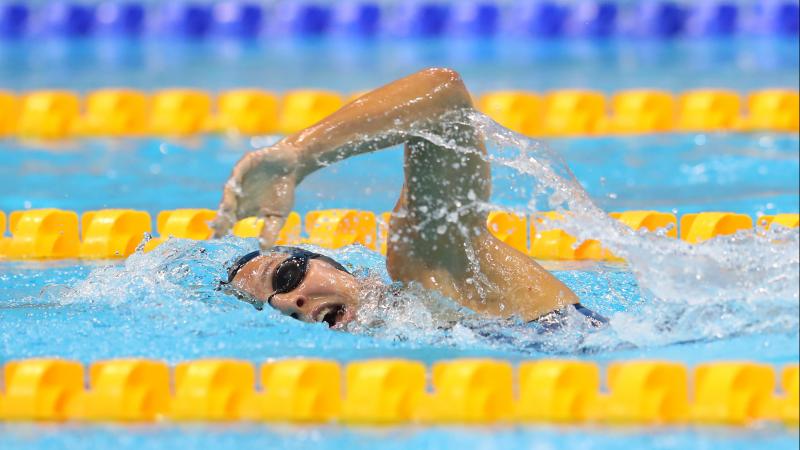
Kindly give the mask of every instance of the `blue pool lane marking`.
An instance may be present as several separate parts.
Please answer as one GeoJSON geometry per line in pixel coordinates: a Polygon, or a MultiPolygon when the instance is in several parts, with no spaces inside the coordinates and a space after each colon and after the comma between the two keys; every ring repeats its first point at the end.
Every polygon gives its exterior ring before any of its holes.
{"type": "Polygon", "coordinates": [[[0,39],[55,37],[67,39],[109,35],[138,36],[169,36],[192,40],[214,37],[252,39],[272,37],[337,35],[429,38],[440,36],[492,37],[497,35],[536,38],[572,37],[599,38],[618,36],[625,38],[647,37],[658,39],[704,36],[730,36],[735,34],[797,36],[800,5],[797,0],[763,0],[742,4],[721,0],[708,0],[696,4],[669,0],[647,0],[632,3],[619,0],[593,0],[575,3],[567,3],[550,0],[515,0],[511,2],[475,0],[442,2],[429,0],[382,2],[349,0],[330,4],[311,1],[281,1],[267,6],[256,1],[238,0],[218,2],[185,1],[152,3],[120,1],[92,3],[59,0],[55,2],[10,1],[0,4],[0,39]]]}

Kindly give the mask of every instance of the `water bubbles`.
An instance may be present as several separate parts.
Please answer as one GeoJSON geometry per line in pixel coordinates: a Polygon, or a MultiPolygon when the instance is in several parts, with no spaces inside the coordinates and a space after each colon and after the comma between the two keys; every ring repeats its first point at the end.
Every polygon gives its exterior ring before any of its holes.
{"type": "Polygon", "coordinates": [[[707,136],[704,134],[699,134],[695,136],[694,141],[695,145],[700,146],[702,146],[706,144],[707,140],[707,136]]]}
{"type": "MultiPolygon", "coordinates": [[[[560,329],[549,332],[513,317],[502,319],[480,315],[418,284],[392,284],[382,255],[357,245],[335,250],[316,249],[353,268],[360,281],[362,305],[347,334],[295,321],[268,308],[260,312],[215,288],[231,260],[256,248],[256,241],[230,237],[215,241],[170,240],[148,253],[142,253],[143,245],[122,264],[96,267],[84,281],[47,295],[50,301],[82,311],[94,320],[76,321],[75,332],[90,336],[102,328],[107,340],[90,348],[92,359],[128,354],[176,359],[220,355],[255,359],[285,355],[325,355],[347,353],[347,357],[358,357],[363,348],[418,348],[428,346],[463,350],[488,349],[523,355],[607,351],[622,348],[654,346],[759,333],[796,333],[798,329],[798,231],[775,228],[764,232],[724,236],[695,245],[657,233],[634,232],[608,216],[592,202],[560,157],[540,144],[501,127],[478,113],[452,118],[454,124],[470,123],[486,140],[495,180],[527,201],[515,211],[526,216],[552,210],[562,213],[562,221],[545,220],[537,232],[558,226],[579,240],[596,239],[627,261],[627,266],[571,262],[572,266],[547,265],[591,308],[611,318],[610,325],[600,330],[588,328],[580,316],[569,313],[560,329]]],[[[471,189],[444,207],[427,196],[417,210],[435,223],[426,232],[454,236],[475,234],[475,228],[461,223],[465,213],[476,210],[508,209],[482,200],[483,195],[471,189]]],[[[470,268],[464,282],[481,302],[491,287],[479,266],[472,247],[466,247],[470,268]]],[[[466,158],[476,152],[451,135],[444,139],[424,128],[409,134],[451,149],[466,158]]],[[[703,164],[686,164],[683,172],[699,181],[709,172],[703,164]]],[[[392,243],[411,243],[408,236],[393,234],[387,239],[392,243]]],[[[450,245],[446,239],[434,239],[431,252],[450,245]]],[[[496,263],[504,270],[513,270],[500,261],[496,263]]],[[[230,186],[240,196],[241,186],[230,186]]],[[[423,183],[414,176],[409,183],[423,183]]]]}
{"type": "Polygon", "coordinates": [[[758,140],[758,144],[760,147],[767,148],[773,148],[775,144],[775,139],[773,135],[767,135],[761,136],[758,140]]]}

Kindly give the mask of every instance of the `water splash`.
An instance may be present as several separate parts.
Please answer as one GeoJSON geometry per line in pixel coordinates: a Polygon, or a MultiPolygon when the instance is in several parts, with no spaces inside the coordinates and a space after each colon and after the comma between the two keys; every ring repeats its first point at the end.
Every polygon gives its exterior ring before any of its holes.
{"type": "MultiPolygon", "coordinates": [[[[401,287],[390,282],[382,256],[357,245],[335,251],[316,249],[344,263],[363,280],[363,306],[349,334],[330,331],[320,324],[302,324],[269,309],[259,312],[215,289],[230,260],[257,247],[255,241],[229,237],[215,241],[197,242],[171,239],[151,253],[136,253],[120,265],[102,266],[72,287],[44,292],[41,301],[74,307],[91,315],[104,308],[122,318],[113,323],[126,338],[94,349],[93,354],[119,355],[118,344],[147,336],[138,353],[164,355],[165,347],[178,345],[172,356],[223,354],[251,357],[342,351],[354,352],[389,346],[419,348],[489,349],[519,354],[597,352],[634,347],[647,347],[765,333],[798,333],[799,238],[797,230],[775,229],[765,233],[743,232],[694,245],[657,234],[641,234],[628,229],[594,205],[561,158],[541,144],[503,128],[477,112],[450,119],[478,130],[486,139],[494,179],[529,201],[513,211],[526,215],[552,209],[562,213],[565,220],[542,225],[562,228],[580,240],[597,239],[627,262],[627,270],[595,263],[580,270],[561,270],[556,273],[586,304],[611,318],[610,327],[591,331],[580,317],[569,316],[561,329],[549,332],[515,319],[494,319],[475,314],[448,299],[414,285],[401,287]]],[[[409,134],[455,151],[474,155],[474,149],[458,147],[457,141],[421,130],[409,134]]],[[[496,203],[476,201],[458,208],[503,209],[496,203]]],[[[87,319],[86,336],[112,323],[87,319]]],[[[439,217],[449,218],[455,211],[431,211],[439,217]]]]}
{"type": "Polygon", "coordinates": [[[745,231],[696,244],[665,237],[663,233],[637,233],[611,218],[593,203],[561,159],[545,147],[503,128],[478,112],[468,118],[497,150],[489,155],[493,166],[508,167],[514,189],[528,189],[534,193],[525,209],[519,212],[529,215],[545,208],[561,212],[565,220],[549,224],[561,228],[578,238],[578,244],[585,239],[598,239],[618,256],[624,257],[648,303],[643,311],[618,313],[612,319],[612,330],[621,340],[641,345],[663,344],[692,340],[718,338],[745,333],[774,332],[796,333],[798,329],[798,282],[800,275],[798,230],[777,227],[766,232],[745,231]]]}
{"type": "MultiPolygon", "coordinates": [[[[422,292],[407,293],[393,302],[403,304],[403,309],[374,307],[373,315],[381,320],[382,328],[366,327],[369,332],[378,335],[387,334],[395,338],[420,339],[419,328],[440,331],[434,339],[442,342],[453,336],[468,342],[485,338],[501,345],[551,350],[556,352],[595,351],[631,346],[647,346],[723,338],[745,334],[768,333],[798,333],[798,285],[800,266],[798,231],[776,227],[766,232],[743,231],[731,236],[721,236],[696,245],[666,237],[664,233],[643,233],[634,231],[610,217],[593,203],[560,157],[543,145],[503,128],[484,115],[473,112],[467,115],[453,113],[446,120],[476,129],[486,140],[495,183],[502,177],[508,178],[504,184],[529,199],[527,205],[513,211],[525,216],[548,210],[559,211],[565,219],[544,224],[540,229],[561,228],[578,238],[576,245],[587,239],[598,239],[617,255],[625,258],[645,300],[641,307],[612,314],[610,327],[598,332],[581,329],[582,321],[578,320],[556,332],[543,334],[530,326],[516,322],[464,316],[455,325],[447,326],[448,321],[436,320],[428,309],[413,301],[430,295],[422,292]]],[[[476,150],[459,146],[456,139],[429,132],[427,127],[420,127],[420,131],[409,134],[464,155],[474,155],[476,150]]],[[[460,209],[472,207],[488,210],[498,209],[498,205],[477,202],[473,205],[459,205],[460,209]]],[[[433,211],[432,216],[445,217],[460,211],[433,211]]]]}

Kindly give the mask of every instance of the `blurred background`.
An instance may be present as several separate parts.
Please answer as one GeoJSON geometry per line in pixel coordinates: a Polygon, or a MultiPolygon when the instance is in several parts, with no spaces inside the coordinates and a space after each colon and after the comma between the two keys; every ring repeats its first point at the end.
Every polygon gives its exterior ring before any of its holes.
{"type": "MultiPolygon", "coordinates": [[[[292,132],[313,123],[359,93],[431,65],[449,67],[460,72],[480,109],[505,126],[541,140],[564,156],[594,200],[607,209],[653,208],[670,211],[737,210],[751,214],[796,212],[796,112],[799,61],[797,0],[677,0],[255,1],[4,1],[0,2],[0,123],[3,186],[0,210],[57,206],[84,211],[106,207],[137,207],[153,213],[169,207],[215,207],[220,185],[241,153],[275,140],[248,137],[292,132]],[[224,94],[257,88],[256,99],[247,92],[223,106],[224,94]],[[614,116],[637,101],[627,113],[637,125],[624,124],[614,116]],[[647,93],[637,99],[618,100],[614,95],[633,90],[647,93]],[[750,118],[753,101],[766,107],[765,118],[750,118]],[[564,117],[577,117],[577,122],[561,126],[564,117]],[[682,94],[699,90],[698,94],[686,101],[682,94]],[[58,192],[49,188],[63,179],[58,192]]],[[[400,185],[400,154],[363,157],[331,171],[328,178],[301,191],[298,208],[355,207],[377,211],[390,209],[400,185]],[[330,188],[345,179],[363,195],[335,199],[330,188]]]]}
{"type": "MultiPolygon", "coordinates": [[[[660,359],[691,365],[714,360],[753,360],[779,368],[798,361],[797,225],[800,191],[798,0],[488,0],[64,1],[0,0],[0,364],[16,359],[57,356],[89,364],[105,358],[140,357],[173,363],[206,357],[236,358],[258,364],[275,357],[326,357],[341,363],[369,357],[411,358],[427,363],[460,357],[489,357],[515,361],[566,355],[604,366],[615,359],[660,359]],[[592,333],[567,327],[555,334],[541,333],[527,324],[483,318],[438,319],[450,304],[434,294],[412,290],[392,307],[374,309],[378,324],[342,334],[319,324],[303,324],[268,308],[259,312],[214,288],[231,260],[257,247],[254,239],[210,240],[209,223],[231,168],[242,155],[320,120],[366,90],[430,66],[450,67],[462,75],[480,111],[523,136],[514,142],[560,173],[562,158],[593,201],[606,212],[646,210],[669,213],[673,229],[687,213],[727,211],[702,223],[735,222],[739,225],[703,237],[740,232],[700,245],[648,235],[626,236],[627,263],[581,260],[574,245],[557,243],[565,252],[544,263],[593,309],[612,318],[611,326],[592,333]],[[144,233],[185,238],[166,240],[152,253],[134,252],[144,233]],[[758,239],[774,221],[796,229],[758,239]]],[[[298,448],[614,448],[797,448],[797,432],[761,422],[747,429],[625,427],[407,427],[365,430],[334,426],[232,425],[79,426],[0,424],[0,448],[298,448]]],[[[393,206],[402,185],[402,148],[353,158],[312,175],[297,189],[297,231],[315,229],[307,212],[331,208],[359,209],[375,218],[393,206]]],[[[495,164],[493,206],[524,215],[515,225],[519,248],[537,258],[532,204],[544,177],[495,164]]],[[[324,249],[360,275],[368,271],[390,284],[378,244],[386,228],[371,221],[370,248],[346,241],[340,249],[324,249]]],[[[600,210],[585,225],[597,239],[615,235],[616,224],[600,210]]],[[[583,199],[579,185],[570,183],[563,197],[583,199]]],[[[492,156],[509,149],[494,145],[492,156]]]]}
{"type": "Polygon", "coordinates": [[[65,88],[83,90],[119,86],[147,89],[182,86],[216,89],[250,86],[282,91],[293,88],[321,88],[349,91],[364,90],[427,66],[449,66],[461,72],[470,88],[478,92],[494,89],[544,90],[569,87],[596,89],[607,92],[626,87],[658,88],[676,91],[694,87],[709,87],[745,90],[767,86],[797,87],[797,61],[798,5],[794,0],[743,0],[663,1],[597,0],[335,1],[109,1],[3,1],[0,5],[0,86],[5,89],[65,88]]]}

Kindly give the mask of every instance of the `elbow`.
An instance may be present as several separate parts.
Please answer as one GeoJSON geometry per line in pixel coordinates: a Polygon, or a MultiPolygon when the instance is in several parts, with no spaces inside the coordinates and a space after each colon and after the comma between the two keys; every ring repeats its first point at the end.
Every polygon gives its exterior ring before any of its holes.
{"type": "Polygon", "coordinates": [[[446,96],[449,105],[455,107],[473,107],[472,99],[459,73],[453,69],[447,68],[428,68],[419,73],[425,77],[433,90],[437,91],[446,96]]]}
{"type": "Polygon", "coordinates": [[[436,81],[440,83],[451,83],[455,82],[462,83],[461,75],[456,71],[449,68],[435,67],[433,68],[429,68],[422,71],[422,74],[426,77],[436,81]]]}

